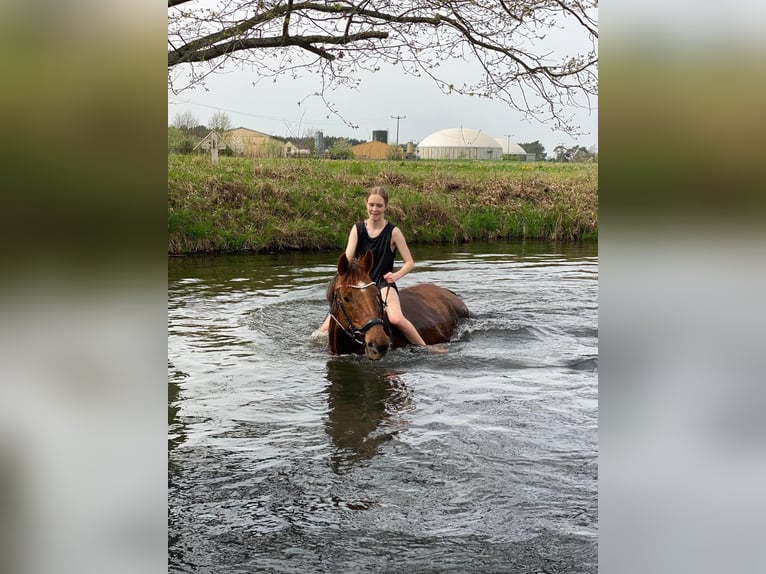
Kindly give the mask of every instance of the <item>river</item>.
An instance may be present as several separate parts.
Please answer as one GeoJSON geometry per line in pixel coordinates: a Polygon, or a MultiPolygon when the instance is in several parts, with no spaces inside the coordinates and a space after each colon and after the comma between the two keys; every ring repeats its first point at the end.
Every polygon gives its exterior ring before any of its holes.
{"type": "Polygon", "coordinates": [[[597,572],[598,476],[598,256],[596,243],[560,244],[527,241],[482,243],[450,246],[411,246],[418,267],[399,283],[400,287],[431,281],[457,292],[467,304],[472,316],[461,323],[445,355],[408,348],[396,350],[377,363],[362,357],[331,357],[314,333],[328,309],[324,293],[340,253],[313,253],[170,258],[168,272],[169,479],[169,572],[357,573],[362,572],[597,572]]]}

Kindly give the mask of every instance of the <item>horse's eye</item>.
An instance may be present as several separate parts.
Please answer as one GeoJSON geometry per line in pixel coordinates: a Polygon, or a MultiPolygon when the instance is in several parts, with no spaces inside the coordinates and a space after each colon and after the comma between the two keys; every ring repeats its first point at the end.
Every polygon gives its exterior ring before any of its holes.
{"type": "Polygon", "coordinates": [[[348,302],[347,303],[351,300],[349,296],[344,296],[343,298],[344,302],[348,302]]]}

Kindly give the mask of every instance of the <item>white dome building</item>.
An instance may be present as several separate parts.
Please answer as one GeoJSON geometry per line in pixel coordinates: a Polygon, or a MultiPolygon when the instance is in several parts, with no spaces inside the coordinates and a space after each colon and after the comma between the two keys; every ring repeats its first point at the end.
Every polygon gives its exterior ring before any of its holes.
{"type": "Polygon", "coordinates": [[[482,133],[478,130],[466,128],[449,128],[433,133],[422,140],[417,146],[418,156],[422,159],[438,159],[461,160],[465,159],[498,160],[502,158],[503,148],[495,139],[488,135],[482,133]]]}
{"type": "Polygon", "coordinates": [[[521,146],[507,138],[495,138],[496,142],[501,146],[503,155],[514,155],[527,157],[527,153],[521,146]]]}

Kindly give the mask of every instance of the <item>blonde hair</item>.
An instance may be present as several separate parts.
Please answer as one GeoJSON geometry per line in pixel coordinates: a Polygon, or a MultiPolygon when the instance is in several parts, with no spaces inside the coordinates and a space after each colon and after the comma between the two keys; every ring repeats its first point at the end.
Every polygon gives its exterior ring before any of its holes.
{"type": "Polygon", "coordinates": [[[376,186],[369,188],[367,193],[366,198],[368,198],[373,195],[378,195],[382,197],[386,206],[388,205],[388,196],[387,192],[385,188],[381,186],[376,186]]]}

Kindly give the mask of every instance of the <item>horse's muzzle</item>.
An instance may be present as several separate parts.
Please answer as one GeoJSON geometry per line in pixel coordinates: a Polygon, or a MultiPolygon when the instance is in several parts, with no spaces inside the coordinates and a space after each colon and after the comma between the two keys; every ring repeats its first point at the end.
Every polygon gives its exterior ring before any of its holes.
{"type": "Polygon", "coordinates": [[[379,360],[385,356],[388,351],[390,346],[390,342],[382,327],[377,327],[366,332],[364,347],[365,355],[371,360],[379,360]]]}

